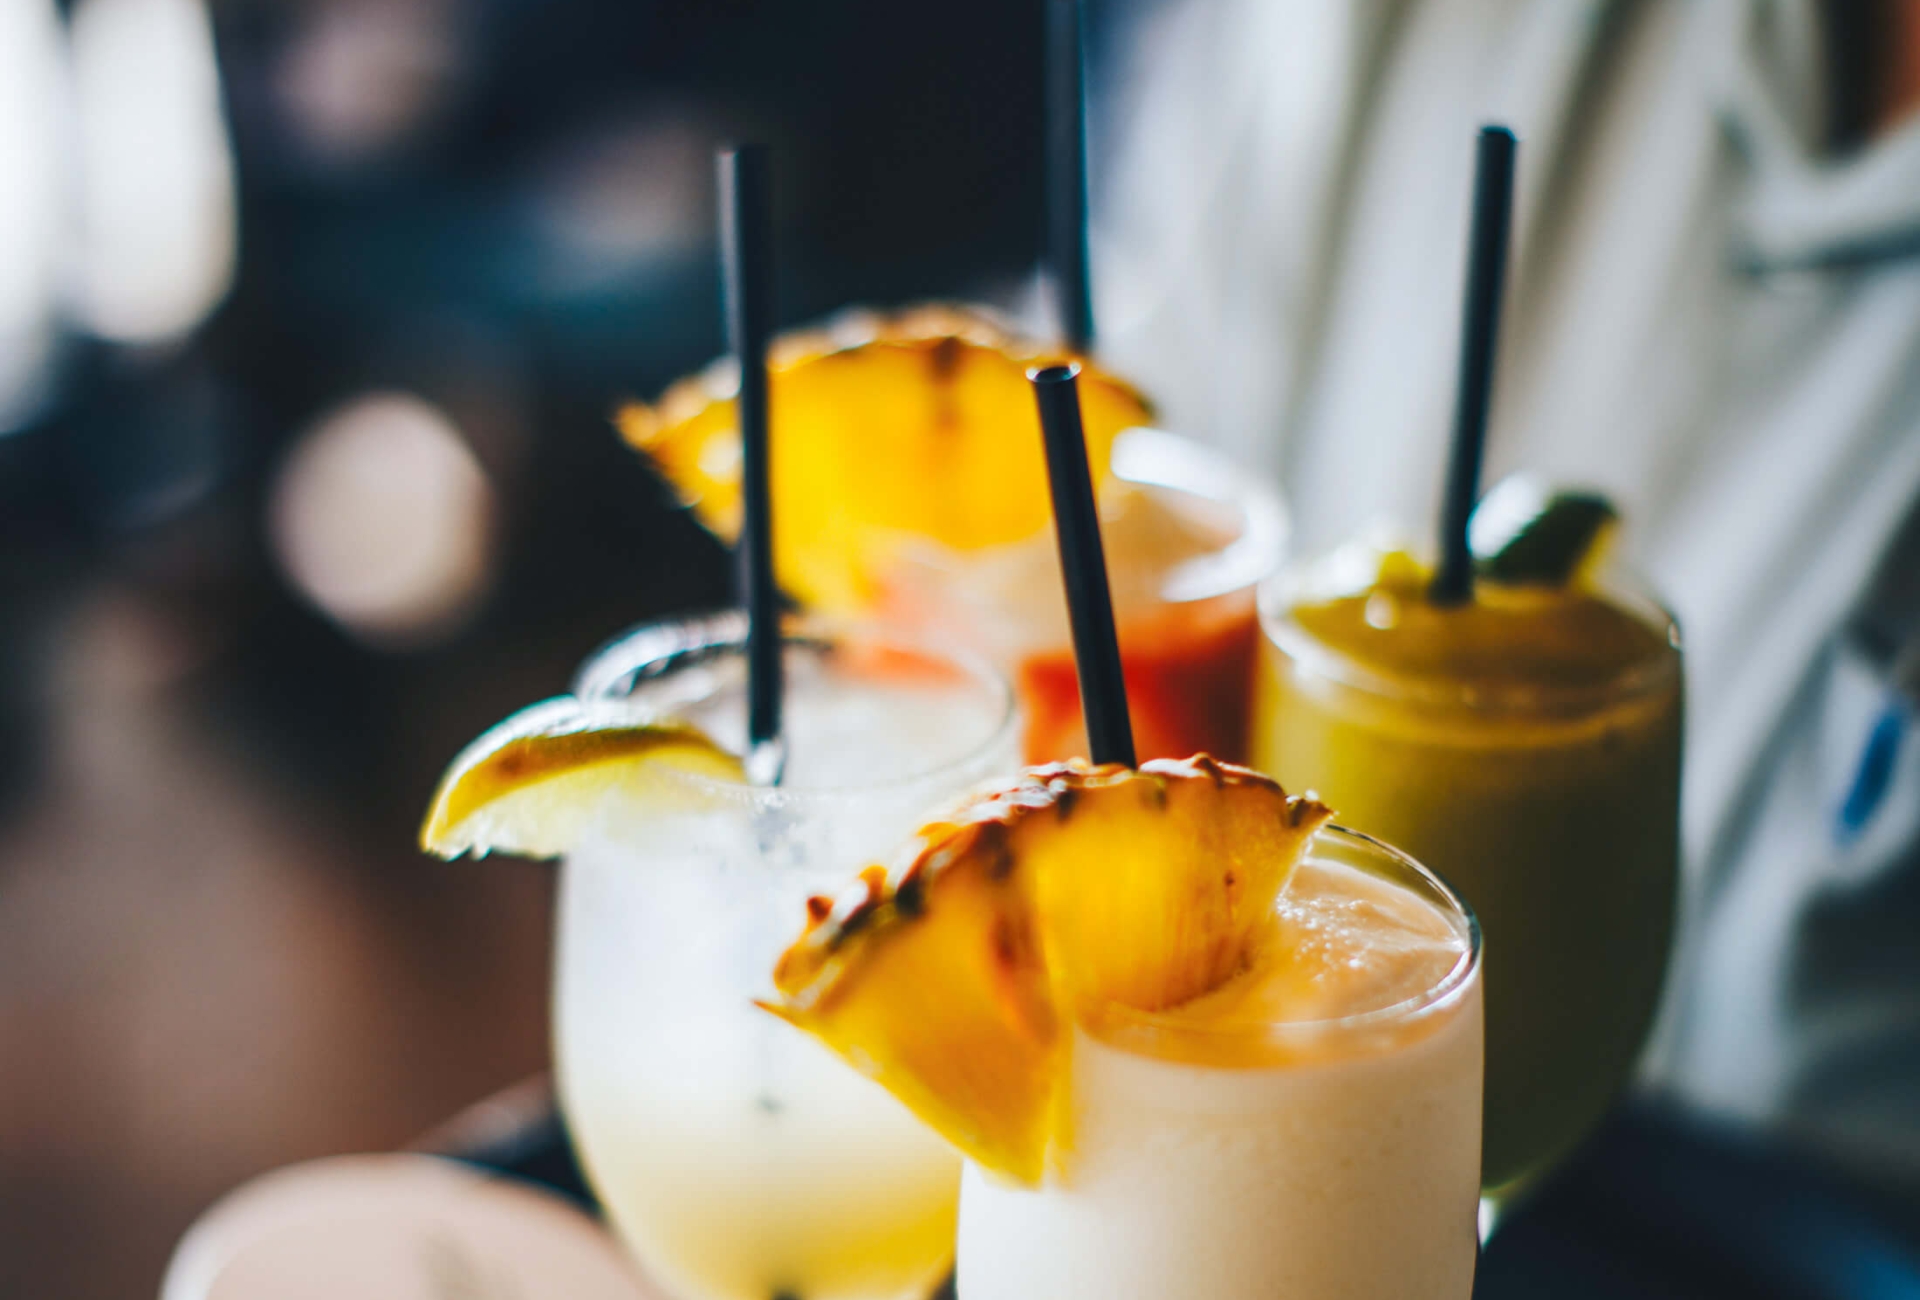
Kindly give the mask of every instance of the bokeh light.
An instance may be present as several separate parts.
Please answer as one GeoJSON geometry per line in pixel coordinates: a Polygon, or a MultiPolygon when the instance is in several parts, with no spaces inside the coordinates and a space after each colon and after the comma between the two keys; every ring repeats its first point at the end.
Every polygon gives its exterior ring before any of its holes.
{"type": "Polygon", "coordinates": [[[484,597],[491,571],[494,496],[492,486],[461,432],[441,409],[416,396],[399,392],[369,392],[325,413],[299,437],[280,469],[269,507],[274,552],[293,583],[313,604],[363,641],[385,648],[407,648],[435,642],[456,631],[484,597]]]}
{"type": "Polygon", "coordinates": [[[82,317],[95,333],[117,341],[146,343],[179,337],[200,322],[224,297],[235,273],[236,233],[233,163],[222,109],[211,26],[202,0],[78,0],[71,21],[71,70],[76,118],[80,222],[79,297],[82,317]]]}
{"type": "Polygon", "coordinates": [[[52,342],[61,213],[59,160],[59,32],[51,0],[11,0],[0,7],[0,434],[17,424],[33,401],[52,342]]]}

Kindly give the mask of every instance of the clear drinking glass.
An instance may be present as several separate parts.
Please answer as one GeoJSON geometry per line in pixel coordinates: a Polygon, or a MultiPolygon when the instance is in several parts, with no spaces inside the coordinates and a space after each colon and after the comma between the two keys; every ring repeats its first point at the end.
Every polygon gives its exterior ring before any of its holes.
{"type": "Polygon", "coordinates": [[[1255,712],[1254,763],[1292,788],[1313,788],[1343,821],[1403,847],[1452,881],[1472,904],[1489,938],[1484,1172],[1488,1195],[1498,1201],[1561,1157],[1589,1130],[1628,1077],[1657,1006],[1676,909],[1682,701],[1680,638],[1669,613],[1624,578],[1603,583],[1573,620],[1553,589],[1482,589],[1475,599],[1498,607],[1500,628],[1465,633],[1416,669],[1394,670],[1310,630],[1300,614],[1336,599],[1365,600],[1365,637],[1427,636],[1429,646],[1451,634],[1418,621],[1453,616],[1373,602],[1339,555],[1316,565],[1291,567],[1262,590],[1263,658],[1255,712]],[[1628,636],[1636,651],[1600,654],[1601,641],[1628,636]],[[1525,655],[1536,661],[1526,674],[1502,674],[1525,655]]]}
{"type": "MultiPolygon", "coordinates": [[[[1286,510],[1270,484],[1193,439],[1149,427],[1122,431],[1111,449],[1112,478],[1101,490],[1102,531],[1138,757],[1187,757],[1203,751],[1228,761],[1245,762],[1258,642],[1256,588],[1281,564],[1287,535],[1286,510]]],[[[1023,755],[1031,764],[1087,754],[1055,538],[1049,530],[1020,542],[963,553],[920,539],[903,539],[878,598],[888,622],[922,629],[936,640],[972,647],[1012,677],[1027,722],[1023,755]]]]}
{"type": "Polygon", "coordinates": [[[1280,898],[1299,966],[1287,973],[1279,1002],[1300,1017],[1207,1022],[1115,1008],[1077,1029],[1073,1055],[1071,1145],[1061,1174],[1036,1191],[1009,1185],[969,1164],[963,1179],[958,1252],[959,1300],[1246,1300],[1338,1296],[1358,1300],[1468,1300],[1476,1260],[1483,1044],[1479,931],[1471,911],[1451,888],[1406,855],[1363,835],[1327,826],[1280,898]]]}
{"type": "MultiPolygon", "coordinates": [[[[841,888],[861,865],[881,859],[946,799],[1017,764],[1017,717],[1008,685],[985,665],[869,632],[800,623],[785,638],[787,768],[780,788],[756,787],[663,767],[607,799],[591,832],[562,865],[555,997],[557,1084],[574,1142],[611,1221],[649,1272],[682,1300],[919,1300],[941,1279],[952,1258],[958,1158],[890,1096],[798,1031],[756,1008],[777,955],[802,925],[808,896],[841,888]]],[[[584,665],[575,687],[583,698],[625,698],[698,724],[739,753],[745,721],[744,619],[734,615],[646,627],[609,646],[584,665]]]]}

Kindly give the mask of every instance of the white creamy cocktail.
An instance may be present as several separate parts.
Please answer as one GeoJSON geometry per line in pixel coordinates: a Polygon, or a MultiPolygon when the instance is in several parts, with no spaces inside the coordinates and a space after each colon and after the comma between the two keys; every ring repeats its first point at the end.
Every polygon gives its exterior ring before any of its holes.
{"type": "MultiPolygon", "coordinates": [[[[986,669],[867,634],[801,632],[786,642],[785,776],[776,789],[656,763],[607,797],[562,866],[555,1005],[558,1082],[573,1140],[614,1225],[649,1271],[682,1300],[920,1300],[951,1262],[959,1161],[896,1101],[793,1029],[755,1009],[773,957],[807,913],[807,898],[842,884],[850,865],[881,854],[915,825],[923,811],[1015,761],[1016,727],[1008,688],[986,669]]],[[[696,725],[727,750],[742,752],[745,711],[739,618],[650,628],[610,647],[585,667],[575,690],[582,700],[619,699],[696,725]]]]}
{"type": "Polygon", "coordinates": [[[1075,1034],[1070,1092],[1071,1148],[1043,1187],[1026,1189],[969,1166],[963,1181],[959,1244],[960,1300],[1102,1300],[1178,1296],[1199,1300],[1271,1300],[1275,1297],[1462,1300],[1470,1294],[1475,1259],[1483,1035],[1476,934],[1469,916],[1446,889],[1410,861],[1357,835],[1325,829],[1279,899],[1278,923],[1249,972],[1213,993],[1165,1013],[1116,1012],[1075,1034]]]}
{"type": "Polygon", "coordinates": [[[1175,762],[1040,765],[988,784],[931,818],[913,839],[815,913],[775,966],[776,1010],[891,1091],[966,1155],[957,1249],[959,1300],[1468,1300],[1477,1250],[1483,1035],[1478,929],[1465,903],[1413,860],[1369,838],[1328,824],[1331,811],[1255,772],[1200,756],[1175,762]]]}

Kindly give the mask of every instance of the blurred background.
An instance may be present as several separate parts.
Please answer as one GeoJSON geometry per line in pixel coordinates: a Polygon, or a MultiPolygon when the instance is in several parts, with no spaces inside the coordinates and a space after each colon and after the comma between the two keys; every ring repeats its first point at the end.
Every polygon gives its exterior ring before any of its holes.
{"type": "Polygon", "coordinates": [[[712,228],[713,147],[732,137],[767,138],[779,155],[780,320],[798,323],[846,303],[958,294],[1017,307],[1027,299],[1041,233],[1038,7],[1030,0],[979,0],[962,21],[886,0],[797,5],[768,0],[77,0],[0,2],[0,1296],[119,1297],[151,1294],[174,1239],[209,1200],[256,1170],[324,1152],[391,1147],[545,1063],[550,871],[518,862],[435,864],[414,850],[414,828],[441,768],[466,740],[520,704],[560,691],[592,647],[634,621],[728,599],[727,559],[616,440],[608,414],[722,352],[712,228]]]}

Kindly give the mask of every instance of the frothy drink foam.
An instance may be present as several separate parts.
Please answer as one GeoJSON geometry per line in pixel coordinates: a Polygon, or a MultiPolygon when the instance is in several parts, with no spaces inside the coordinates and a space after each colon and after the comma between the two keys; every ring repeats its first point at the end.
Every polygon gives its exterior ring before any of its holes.
{"type": "Polygon", "coordinates": [[[959,1254],[961,1300],[1100,1300],[1177,1296],[1201,1300],[1271,1300],[1275,1297],[1461,1300],[1470,1293],[1475,1254],[1483,1029],[1477,971],[1454,978],[1466,965],[1470,941],[1462,923],[1419,892],[1340,861],[1325,846],[1294,875],[1247,973],[1172,1013],[1144,1018],[1125,1013],[1077,1032],[1072,1070],[1073,1146],[1059,1175],[1037,1192],[1007,1186],[969,1165],[963,1184],[959,1254]]]}

